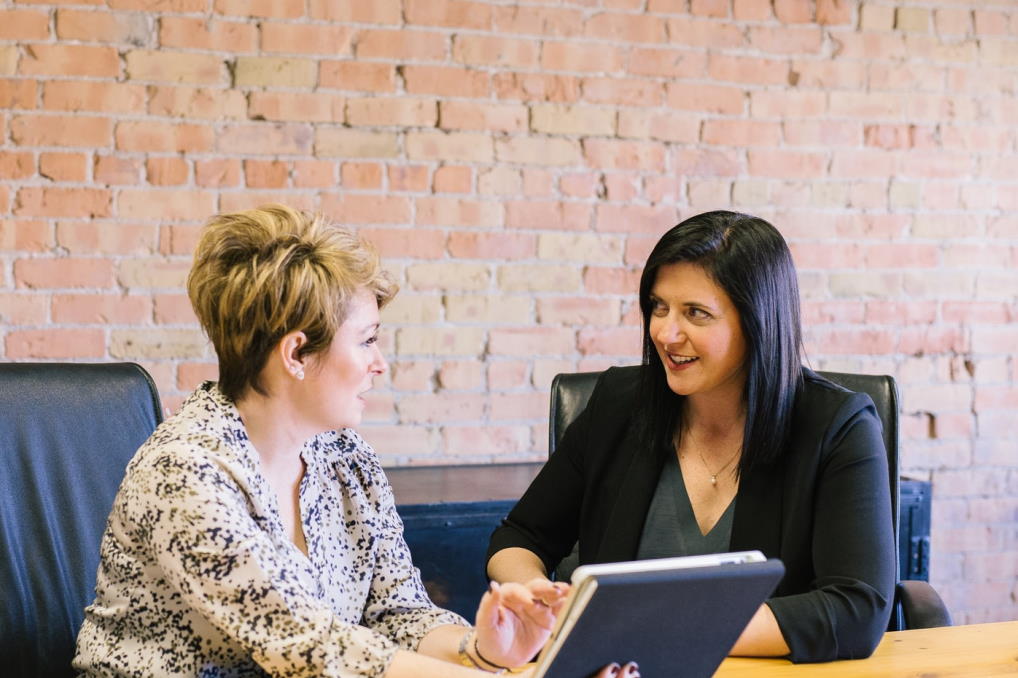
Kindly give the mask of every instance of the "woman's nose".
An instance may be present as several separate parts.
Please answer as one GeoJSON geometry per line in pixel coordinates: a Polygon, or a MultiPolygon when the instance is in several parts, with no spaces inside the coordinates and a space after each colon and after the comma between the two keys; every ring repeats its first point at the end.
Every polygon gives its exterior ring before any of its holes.
{"type": "Polygon", "coordinates": [[[665,345],[682,343],[686,337],[684,329],[679,322],[668,319],[663,322],[659,327],[656,337],[659,343],[665,345]]]}
{"type": "Polygon", "coordinates": [[[370,367],[371,372],[377,375],[380,375],[387,371],[388,365],[380,350],[376,345],[375,352],[375,357],[370,367]]]}

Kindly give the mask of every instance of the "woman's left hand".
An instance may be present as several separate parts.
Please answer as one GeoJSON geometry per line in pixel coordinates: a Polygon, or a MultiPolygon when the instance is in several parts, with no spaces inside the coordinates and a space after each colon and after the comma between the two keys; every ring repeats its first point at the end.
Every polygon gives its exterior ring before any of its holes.
{"type": "Polygon", "coordinates": [[[543,578],[532,580],[526,584],[510,583],[500,584],[493,582],[482,598],[478,609],[476,621],[477,647],[484,659],[504,667],[515,667],[527,663],[540,651],[550,635],[569,588],[568,584],[556,583],[543,578]]]}

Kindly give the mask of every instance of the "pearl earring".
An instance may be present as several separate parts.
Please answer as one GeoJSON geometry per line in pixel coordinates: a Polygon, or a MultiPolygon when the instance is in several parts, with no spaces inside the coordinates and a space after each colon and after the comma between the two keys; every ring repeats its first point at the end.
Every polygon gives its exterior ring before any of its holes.
{"type": "Polygon", "coordinates": [[[304,372],[301,368],[297,368],[293,373],[295,378],[299,380],[303,380],[305,376],[304,372]]]}

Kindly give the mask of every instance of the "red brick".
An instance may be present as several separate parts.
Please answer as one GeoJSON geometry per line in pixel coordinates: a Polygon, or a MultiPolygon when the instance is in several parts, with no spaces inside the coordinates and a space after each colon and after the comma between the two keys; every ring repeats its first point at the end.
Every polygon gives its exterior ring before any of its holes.
{"type": "Polygon", "coordinates": [[[535,235],[518,233],[483,233],[458,231],[450,233],[448,243],[449,253],[456,258],[469,259],[485,259],[506,260],[529,259],[535,257],[537,240],[535,235]]]}
{"type": "Polygon", "coordinates": [[[49,24],[49,17],[48,12],[23,9],[6,9],[0,11],[0,40],[14,40],[18,41],[45,40],[50,37],[49,24]]]}
{"type": "Polygon", "coordinates": [[[0,179],[23,179],[31,177],[35,171],[35,163],[34,154],[30,152],[20,152],[0,150],[0,179]]]}
{"type": "Polygon", "coordinates": [[[742,171],[742,164],[739,158],[739,154],[727,150],[705,149],[676,149],[674,156],[673,168],[685,176],[729,177],[739,175],[742,171]]]}
{"type": "Polygon", "coordinates": [[[21,325],[45,325],[48,319],[48,311],[47,296],[36,293],[26,293],[0,292],[0,323],[9,327],[21,325]]]}
{"type": "Polygon", "coordinates": [[[634,47],[630,53],[628,69],[631,74],[675,78],[701,78],[705,73],[707,57],[703,52],[662,48],[656,48],[634,47]]]}
{"type": "Polygon", "coordinates": [[[604,185],[606,189],[606,196],[609,201],[617,202],[630,201],[635,199],[640,195],[641,179],[641,175],[634,173],[612,173],[604,175],[604,185]]]}
{"type": "Polygon", "coordinates": [[[318,195],[307,192],[300,192],[289,189],[248,189],[244,191],[221,193],[219,200],[219,212],[229,212],[247,210],[264,204],[277,203],[288,205],[295,209],[307,211],[318,211],[318,195]]]}
{"type": "Polygon", "coordinates": [[[800,118],[821,117],[826,111],[826,102],[827,96],[822,92],[802,92],[786,91],[782,92],[764,91],[752,91],[750,95],[750,108],[752,117],[777,118],[800,118]]]}
{"type": "Polygon", "coordinates": [[[145,111],[145,86],[128,84],[93,81],[70,80],[68,81],[48,81],[43,84],[43,107],[50,110],[73,111],[100,111],[110,113],[140,113],[145,111]]]}
{"type": "Polygon", "coordinates": [[[144,15],[114,13],[106,11],[83,11],[71,9],[59,9],[56,13],[56,30],[58,38],[62,40],[75,40],[93,42],[139,44],[147,40],[149,31],[144,15]]]}
{"type": "Polygon", "coordinates": [[[204,187],[225,187],[238,186],[240,182],[240,161],[236,159],[223,158],[205,160],[195,160],[195,180],[198,185],[204,187]]]}
{"type": "MultiPolygon", "coordinates": [[[[542,420],[546,419],[550,397],[550,393],[523,393],[491,394],[490,399],[490,407],[489,416],[492,421],[511,421],[542,420]]],[[[520,429],[519,435],[524,445],[529,442],[529,432],[525,429],[520,429]]],[[[498,430],[502,427],[485,427],[498,430]]],[[[474,450],[485,449],[474,447],[474,450]]]]}
{"type": "Polygon", "coordinates": [[[743,147],[748,146],[778,146],[781,140],[781,127],[779,123],[763,122],[747,120],[707,120],[703,122],[702,141],[707,144],[743,147]]]}
{"type": "Polygon", "coordinates": [[[766,84],[783,85],[789,83],[791,62],[782,60],[712,54],[709,59],[707,68],[709,77],[714,80],[735,82],[760,85],[766,84]]]}
{"type": "Polygon", "coordinates": [[[20,259],[15,261],[13,268],[15,283],[18,288],[41,289],[80,288],[107,288],[112,286],[114,280],[112,262],[108,259],[77,258],[62,257],[54,258],[20,259]]]}
{"type": "Polygon", "coordinates": [[[863,61],[835,61],[794,60],[788,75],[789,83],[801,89],[862,89],[867,79],[867,64],[863,61]]]}
{"type": "Polygon", "coordinates": [[[304,16],[305,0],[215,0],[215,10],[218,14],[256,17],[294,19],[304,16]]]}
{"type": "Polygon", "coordinates": [[[573,102],[579,99],[581,91],[580,82],[578,77],[540,73],[525,73],[497,72],[494,77],[492,83],[496,96],[500,99],[511,99],[527,101],[573,102]]]}
{"type": "Polygon", "coordinates": [[[293,186],[300,188],[326,188],[336,185],[335,174],[335,162],[321,160],[298,160],[293,162],[293,186]]]}
{"type": "Polygon", "coordinates": [[[458,34],[453,37],[452,48],[452,60],[468,65],[477,65],[491,67],[532,69],[538,67],[539,46],[535,41],[496,37],[488,35],[458,34]]]}
{"type": "Polygon", "coordinates": [[[377,163],[343,163],[340,169],[342,187],[350,189],[376,189],[381,188],[382,178],[382,166],[377,163]]]}
{"type": "Polygon", "coordinates": [[[446,165],[436,169],[433,178],[433,189],[435,193],[467,193],[471,191],[473,180],[473,172],[470,167],[446,165]]]}
{"type": "Polygon", "coordinates": [[[17,330],[9,332],[6,337],[6,357],[13,360],[39,358],[59,359],[72,358],[102,358],[105,352],[105,335],[102,329],[52,328],[40,330],[17,330]]]}
{"type": "Polygon", "coordinates": [[[180,124],[151,121],[126,121],[118,123],[115,134],[117,149],[135,152],[206,152],[211,150],[215,135],[211,126],[194,124],[180,124]]]}
{"type": "Polygon", "coordinates": [[[545,325],[590,325],[609,326],[616,325],[620,319],[620,306],[618,300],[568,296],[564,297],[554,296],[537,299],[538,306],[537,321],[545,325]]]}
{"type": "Polygon", "coordinates": [[[201,363],[183,362],[178,365],[177,372],[177,387],[184,391],[190,391],[195,389],[205,381],[217,381],[219,377],[218,369],[218,365],[214,363],[201,363]]]}
{"type": "Polygon", "coordinates": [[[832,25],[851,24],[853,15],[852,10],[853,4],[847,0],[817,0],[816,7],[816,22],[821,25],[832,25]]]}
{"type": "Polygon", "coordinates": [[[197,320],[188,296],[184,294],[156,294],[154,298],[154,319],[157,324],[196,324],[197,320]]]}
{"type": "MultiPolygon", "coordinates": [[[[319,88],[361,91],[384,92],[395,91],[395,69],[392,64],[348,61],[321,61],[319,68],[319,88]]],[[[405,75],[407,83],[407,91],[412,94],[421,93],[411,88],[411,79],[405,75]]],[[[406,71],[416,67],[406,66],[406,71]]]]}
{"type": "Polygon", "coordinates": [[[138,50],[126,52],[126,67],[127,77],[131,80],[141,80],[155,82],[165,82],[207,84],[218,84],[225,83],[226,68],[223,59],[215,55],[198,53],[148,50],[138,50]]]}
{"type": "Polygon", "coordinates": [[[261,26],[261,49],[265,53],[324,54],[332,56],[348,55],[352,53],[352,43],[353,29],[343,25],[310,25],[263,22],[261,26]]]}
{"type": "Polygon", "coordinates": [[[94,180],[99,184],[116,185],[135,185],[141,182],[141,161],[137,158],[126,158],[115,156],[96,156],[93,171],[94,180]]]}
{"type": "Polygon", "coordinates": [[[585,327],[579,331],[577,339],[577,347],[582,355],[620,355],[639,356],[641,341],[641,331],[639,327],[597,328],[585,327]]]}
{"type": "Polygon", "coordinates": [[[715,49],[735,48],[744,47],[746,43],[743,33],[743,28],[731,22],[720,22],[696,18],[676,17],[668,20],[668,38],[671,43],[688,47],[697,47],[715,49]]]}
{"type": "Polygon", "coordinates": [[[581,231],[590,230],[591,206],[587,203],[544,201],[515,201],[506,203],[506,227],[530,230],[554,230],[581,231]]]}
{"type": "Polygon", "coordinates": [[[59,188],[25,187],[17,191],[14,213],[18,215],[35,216],[104,217],[109,216],[111,199],[110,191],[91,188],[59,188]]]}
{"type": "Polygon", "coordinates": [[[652,142],[646,142],[599,139],[585,139],[583,143],[584,155],[588,165],[593,168],[646,170],[662,172],[665,167],[665,149],[663,145],[652,142]]]}
{"type": "Polygon", "coordinates": [[[668,37],[665,20],[659,17],[648,14],[640,14],[601,12],[590,17],[586,22],[584,33],[589,37],[627,43],[664,42],[668,37]]]}
{"type": "Polygon", "coordinates": [[[401,191],[421,192],[427,190],[429,183],[428,168],[423,165],[408,165],[401,164],[388,166],[387,171],[390,190],[401,191]]]}
{"type": "Polygon", "coordinates": [[[163,255],[181,255],[192,256],[194,252],[203,227],[199,225],[167,223],[159,225],[158,243],[158,252],[163,255]]]}
{"type": "Polygon", "coordinates": [[[148,159],[146,163],[146,171],[148,182],[153,185],[165,186],[172,185],[180,185],[186,182],[188,177],[188,166],[186,161],[178,157],[158,157],[148,159]]]}
{"type": "Polygon", "coordinates": [[[944,301],[941,306],[941,312],[944,322],[952,322],[968,324],[976,323],[981,324],[1004,324],[1012,320],[1006,304],[999,302],[978,302],[969,300],[964,302],[944,301]]]}
{"type": "Polygon", "coordinates": [[[149,86],[151,97],[149,103],[149,114],[181,118],[199,118],[219,121],[224,118],[233,119],[243,119],[247,117],[248,104],[243,92],[236,90],[182,86],[149,86]]]}
{"type": "Polygon", "coordinates": [[[685,83],[669,83],[667,87],[667,105],[675,109],[732,115],[741,114],[745,111],[746,96],[744,91],[736,87],[685,83]]]}
{"type": "Polygon", "coordinates": [[[116,48],[78,45],[33,43],[24,47],[24,55],[20,61],[19,72],[24,75],[48,75],[64,77],[76,76],[107,77],[118,77],[120,70],[120,61],[116,48]]]}
{"type": "Polygon", "coordinates": [[[56,226],[56,240],[58,245],[72,254],[93,255],[112,255],[116,254],[135,255],[151,253],[155,248],[157,228],[152,225],[127,224],[89,219],[80,221],[59,221],[56,226]]]}
{"type": "Polygon", "coordinates": [[[402,24],[402,11],[401,0],[372,0],[372,2],[335,2],[335,0],[310,0],[310,14],[312,18],[341,22],[346,22],[376,24],[402,24]]]}
{"type": "Polygon", "coordinates": [[[179,189],[168,190],[122,189],[117,197],[117,211],[119,217],[129,219],[149,219],[163,221],[177,221],[181,220],[204,221],[215,212],[215,194],[205,191],[179,189]]]}
{"type": "Polygon", "coordinates": [[[358,59],[367,58],[378,58],[412,62],[421,60],[430,61],[445,61],[448,41],[445,34],[432,32],[397,30],[368,30],[359,33],[355,52],[358,59]]]}
{"type": "Polygon", "coordinates": [[[245,185],[252,188],[281,188],[286,186],[288,182],[289,170],[288,163],[281,161],[251,160],[244,160],[245,185]]]}
{"type": "Polygon", "coordinates": [[[559,355],[573,353],[575,349],[575,338],[574,331],[566,328],[538,327],[530,328],[492,329],[489,333],[489,353],[493,355],[533,356],[544,355],[559,355]]]}
{"type": "Polygon", "coordinates": [[[252,119],[261,120],[304,122],[343,122],[344,116],[345,98],[330,93],[292,92],[251,92],[249,100],[249,115],[252,119]]]}
{"type": "Polygon", "coordinates": [[[496,227],[502,224],[502,205],[496,202],[468,200],[439,196],[429,196],[416,198],[416,224],[454,226],[487,227],[496,227]]]}
{"type": "Polygon", "coordinates": [[[36,81],[24,79],[0,79],[0,108],[11,109],[36,109],[36,81]]]}
{"type": "Polygon", "coordinates": [[[690,7],[692,15],[713,17],[716,18],[727,18],[729,15],[728,11],[729,5],[728,0],[691,0],[690,7]]]}
{"type": "Polygon", "coordinates": [[[823,175],[826,164],[826,154],[778,150],[750,150],[747,154],[750,175],[775,178],[811,178],[823,175]]]}
{"type": "Polygon", "coordinates": [[[509,457],[517,460],[520,455],[531,451],[531,434],[528,426],[486,426],[447,426],[442,429],[442,448],[457,456],[460,461],[491,462],[493,458],[497,461],[501,457],[509,457]]]}
{"type": "Polygon", "coordinates": [[[675,206],[610,205],[606,204],[599,204],[597,210],[595,229],[600,232],[619,232],[624,233],[661,232],[678,222],[675,206]]]}
{"type": "Polygon", "coordinates": [[[410,204],[406,198],[389,196],[348,194],[339,196],[325,195],[321,196],[322,211],[338,222],[347,224],[374,223],[408,224],[411,220],[410,204]]]}
{"type": "Polygon", "coordinates": [[[383,257],[390,258],[442,259],[445,254],[445,232],[438,230],[415,228],[410,229],[404,228],[362,228],[358,230],[359,235],[365,238],[375,246],[383,257]]]}
{"type": "Polygon", "coordinates": [[[254,123],[227,125],[216,134],[216,150],[222,153],[233,153],[275,155],[305,155],[310,152],[314,133],[308,125],[288,123],[254,123]]]}
{"type": "Polygon", "coordinates": [[[733,18],[739,21],[766,21],[772,18],[772,10],[771,3],[765,3],[758,0],[734,0],[733,9],[733,18]]]}
{"type": "Polygon", "coordinates": [[[620,105],[653,106],[659,105],[664,100],[664,88],[662,83],[648,80],[636,79],[606,78],[584,78],[582,82],[583,99],[587,101],[620,105]]]}
{"type": "Polygon", "coordinates": [[[164,15],[159,18],[159,42],[162,47],[177,47],[234,53],[252,52],[258,48],[258,30],[255,24],[217,20],[206,18],[171,16],[164,15]]]}
{"type": "MultiPolygon", "coordinates": [[[[111,9],[120,10],[152,11],[174,13],[198,12],[207,10],[207,0],[106,0],[111,9]]],[[[75,4],[87,4],[85,3],[75,2],[75,4]]]]}
{"type": "Polygon", "coordinates": [[[13,219],[0,219],[0,251],[10,251],[22,253],[31,252],[42,252],[50,249],[53,243],[52,230],[49,224],[44,221],[13,219]]]}
{"type": "Polygon", "coordinates": [[[434,127],[437,121],[437,103],[432,99],[362,97],[348,100],[346,110],[346,120],[349,125],[358,126],[434,127]]]}
{"type": "Polygon", "coordinates": [[[439,126],[444,129],[458,129],[489,130],[505,132],[518,132],[526,129],[528,116],[527,108],[523,105],[509,104],[496,104],[467,101],[444,101],[439,103],[439,126]]]}
{"type": "Polygon", "coordinates": [[[822,44],[822,31],[816,27],[795,27],[791,28],[757,27],[751,27],[749,30],[750,42],[752,46],[766,52],[801,55],[819,52],[822,44]]]}
{"type": "Polygon", "coordinates": [[[54,181],[81,182],[86,181],[88,156],[82,153],[67,153],[45,152],[39,154],[39,175],[54,181]]]}
{"type": "Polygon", "coordinates": [[[106,324],[129,324],[144,323],[151,315],[151,302],[149,298],[142,296],[112,294],[57,294],[52,298],[52,318],[55,323],[106,324]]]}
{"type": "Polygon", "coordinates": [[[13,117],[10,127],[11,135],[15,143],[24,146],[68,146],[96,148],[109,146],[112,138],[112,122],[106,117],[86,117],[55,115],[22,115],[13,117]]]}
{"type": "MultiPolygon", "coordinates": [[[[582,12],[574,9],[515,5],[517,6],[494,7],[493,30],[499,33],[519,33],[533,35],[547,35],[559,37],[572,37],[581,34],[583,23],[582,12]]],[[[552,43],[546,43],[543,48],[547,49],[552,43]]]]}
{"type": "Polygon", "coordinates": [[[401,421],[412,423],[432,423],[471,422],[480,419],[484,411],[484,398],[478,398],[476,394],[460,393],[433,393],[435,394],[410,395],[402,396],[398,408],[401,421]]]}
{"type": "Polygon", "coordinates": [[[492,21],[492,9],[490,5],[480,2],[472,2],[461,0],[405,0],[404,15],[407,23],[441,27],[480,30],[490,30],[492,21]]]}

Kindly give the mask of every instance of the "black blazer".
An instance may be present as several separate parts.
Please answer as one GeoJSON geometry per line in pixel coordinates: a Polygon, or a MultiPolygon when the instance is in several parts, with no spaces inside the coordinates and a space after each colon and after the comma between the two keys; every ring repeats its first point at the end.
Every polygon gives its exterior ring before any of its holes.
{"type": "MultiPolygon", "coordinates": [[[[729,551],[756,549],[783,561],[787,572],[769,603],[791,652],[789,658],[798,663],[870,656],[886,629],[892,605],[895,576],[895,554],[886,459],[879,420],[868,395],[848,391],[804,369],[805,383],[793,409],[792,438],[780,462],[745,473],[740,479],[729,551]]],[[[488,557],[507,547],[522,547],[536,553],[549,573],[579,540],[580,564],[634,560],[644,522],[666,455],[640,448],[633,419],[641,367],[610,368],[599,379],[586,408],[568,428],[558,448],[490,540],[488,557]]]]}

